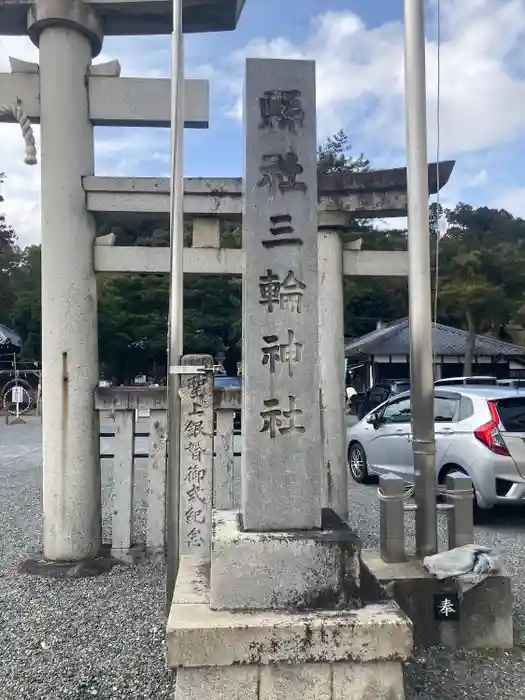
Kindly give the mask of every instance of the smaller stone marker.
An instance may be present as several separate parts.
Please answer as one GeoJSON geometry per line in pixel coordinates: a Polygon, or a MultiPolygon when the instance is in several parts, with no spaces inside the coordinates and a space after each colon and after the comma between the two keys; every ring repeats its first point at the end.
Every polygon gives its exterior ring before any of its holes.
{"type": "Polygon", "coordinates": [[[243,406],[242,509],[244,529],[254,531],[280,531],[321,527],[321,471],[322,449],[320,436],[317,334],[318,330],[317,172],[316,155],[315,63],[310,61],[295,61],[247,59],[246,70],[245,116],[246,141],[243,231],[246,265],[243,280],[243,367],[244,383],[243,406]]]}
{"type": "Polygon", "coordinates": [[[447,475],[446,482],[446,499],[451,507],[447,514],[448,518],[448,545],[450,549],[474,543],[474,529],[473,508],[474,494],[472,481],[469,476],[460,472],[456,472],[447,475]]]}
{"type": "Polygon", "coordinates": [[[390,472],[381,476],[379,480],[380,518],[380,551],[382,561],[392,563],[405,561],[404,522],[404,507],[405,503],[404,480],[390,472]]]}
{"type": "MultiPolygon", "coordinates": [[[[181,449],[180,492],[180,554],[200,554],[205,559],[209,559],[211,550],[212,520],[213,444],[214,421],[213,392],[213,372],[209,371],[202,374],[182,374],[181,379],[181,449]]],[[[213,368],[213,357],[206,355],[187,355],[182,358],[182,365],[213,368]]]]}

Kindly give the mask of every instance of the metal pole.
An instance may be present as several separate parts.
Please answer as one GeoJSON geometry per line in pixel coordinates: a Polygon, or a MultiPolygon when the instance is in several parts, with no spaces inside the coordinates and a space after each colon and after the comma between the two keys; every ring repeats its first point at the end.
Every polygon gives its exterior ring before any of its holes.
{"type": "Polygon", "coordinates": [[[171,249],[170,290],[168,332],[168,372],[167,383],[168,405],[168,452],[166,508],[167,571],[166,590],[166,610],[169,615],[179,563],[179,500],[180,478],[180,426],[181,406],[179,393],[180,385],[180,375],[177,369],[180,365],[183,351],[183,131],[184,61],[182,15],[182,0],[173,0],[173,21],[171,69],[171,174],[170,219],[170,241],[171,249]]]}
{"type": "Polygon", "coordinates": [[[405,28],[405,98],[407,155],[409,279],[411,406],[415,478],[416,516],[416,554],[420,558],[437,552],[437,536],[433,394],[432,321],[431,312],[430,259],[430,243],[428,205],[429,200],[426,117],[426,84],[424,15],[424,0],[404,0],[405,28]]]}

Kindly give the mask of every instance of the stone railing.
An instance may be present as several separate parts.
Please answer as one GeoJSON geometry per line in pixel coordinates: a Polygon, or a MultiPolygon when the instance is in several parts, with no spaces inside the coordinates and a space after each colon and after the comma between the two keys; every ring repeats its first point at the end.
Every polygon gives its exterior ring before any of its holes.
{"type": "MultiPolygon", "coordinates": [[[[95,407],[100,413],[102,446],[101,455],[103,482],[111,484],[111,548],[113,556],[124,561],[133,561],[136,556],[146,554],[153,558],[164,555],[166,541],[165,526],[167,443],[167,396],[165,388],[141,387],[97,388],[95,395],[95,407]],[[143,515],[145,510],[145,541],[137,541],[134,524],[139,512],[143,515]],[[111,447],[103,449],[109,440],[111,447]]],[[[228,509],[238,507],[240,499],[240,436],[235,429],[235,413],[241,409],[241,391],[235,388],[214,389],[214,402],[213,507],[228,509]]]]}

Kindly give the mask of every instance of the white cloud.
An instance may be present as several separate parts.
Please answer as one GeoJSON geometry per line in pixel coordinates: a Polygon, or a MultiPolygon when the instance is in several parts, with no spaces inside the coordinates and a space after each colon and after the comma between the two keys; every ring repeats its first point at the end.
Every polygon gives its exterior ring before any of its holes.
{"type": "Polygon", "coordinates": [[[470,177],[469,187],[474,188],[481,187],[487,184],[489,179],[487,169],[483,168],[470,177]]]}
{"type": "MultiPolygon", "coordinates": [[[[14,124],[0,124],[0,172],[5,172],[7,178],[2,186],[2,212],[6,214],[7,220],[16,230],[22,245],[40,241],[40,166],[27,166],[24,162],[24,143],[19,126],[14,124]]],[[[161,174],[168,173],[169,151],[166,147],[167,137],[152,129],[95,129],[95,154],[97,174],[122,175],[139,174],[141,166],[145,160],[156,163],[161,174]]],[[[156,77],[169,75],[169,43],[163,38],[115,39],[108,40],[104,50],[95,62],[100,63],[118,58],[121,63],[122,75],[133,76],[156,77]]],[[[28,38],[1,37],[0,42],[0,72],[10,72],[9,55],[29,61],[38,61],[38,51],[28,38]]],[[[39,125],[32,127],[36,138],[37,152],[40,153],[39,125]]]]}
{"type": "Polygon", "coordinates": [[[490,204],[490,206],[500,209],[504,209],[517,216],[525,219],[525,187],[506,190],[496,197],[490,204]]]}
{"type": "MultiPolygon", "coordinates": [[[[440,62],[441,69],[440,124],[442,155],[458,154],[510,142],[525,132],[525,79],[513,74],[508,58],[514,52],[514,60],[525,55],[525,5],[523,0],[470,0],[466,2],[442,0],[440,62]]],[[[231,83],[231,90],[238,95],[242,81],[240,76],[245,57],[311,58],[317,61],[317,98],[319,131],[330,135],[344,123],[353,134],[386,149],[404,148],[404,47],[402,22],[392,22],[368,29],[352,11],[328,11],[315,18],[310,36],[302,44],[294,44],[282,36],[269,41],[255,40],[231,56],[232,64],[238,70],[231,83]]],[[[427,86],[430,153],[436,153],[437,95],[438,91],[437,70],[438,47],[434,37],[427,41],[427,86]]],[[[436,16],[430,16],[428,36],[436,33],[436,16]]],[[[241,114],[238,101],[235,115],[241,114]]]]}
{"type": "MultiPolygon", "coordinates": [[[[489,183],[487,168],[471,169],[467,156],[482,149],[486,151],[514,143],[525,135],[525,0],[441,0],[441,40],[438,53],[436,0],[431,1],[432,10],[427,17],[427,98],[429,149],[429,160],[435,160],[438,154],[438,54],[440,70],[439,93],[439,158],[457,158],[456,168],[440,199],[445,206],[454,207],[465,190],[476,188],[481,192],[489,183]]],[[[282,36],[269,41],[255,40],[231,56],[227,73],[236,105],[228,112],[239,118],[242,110],[241,94],[243,65],[246,57],[301,58],[315,59],[317,64],[317,89],[318,129],[320,139],[344,127],[352,142],[368,154],[379,154],[372,159],[375,167],[389,167],[402,163],[405,143],[404,104],[404,39],[402,21],[391,22],[369,29],[355,13],[349,10],[339,12],[327,11],[314,18],[310,35],[303,43],[294,43],[282,36]]],[[[515,214],[523,211],[519,198],[509,193],[506,199],[515,214]]]]}

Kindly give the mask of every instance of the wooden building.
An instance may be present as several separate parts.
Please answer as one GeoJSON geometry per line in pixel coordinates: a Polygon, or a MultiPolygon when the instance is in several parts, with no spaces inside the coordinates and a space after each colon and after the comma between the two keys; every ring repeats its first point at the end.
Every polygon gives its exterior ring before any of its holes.
{"type": "MultiPolygon", "coordinates": [[[[348,370],[352,377],[352,383],[358,391],[370,387],[377,381],[389,379],[408,379],[410,375],[409,325],[408,317],[380,327],[362,337],[345,342],[345,354],[348,370]]],[[[476,338],[473,375],[490,375],[498,378],[517,377],[525,377],[525,347],[508,343],[478,334],[476,338]]],[[[467,331],[439,324],[433,324],[433,346],[435,362],[435,378],[439,379],[463,375],[463,367],[468,336],[467,331]]]]}

